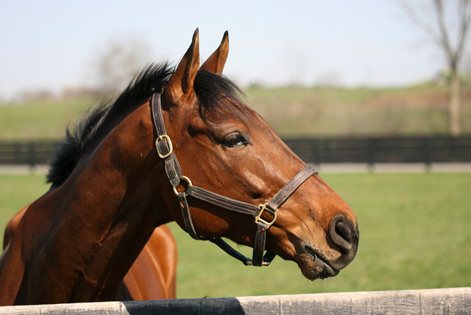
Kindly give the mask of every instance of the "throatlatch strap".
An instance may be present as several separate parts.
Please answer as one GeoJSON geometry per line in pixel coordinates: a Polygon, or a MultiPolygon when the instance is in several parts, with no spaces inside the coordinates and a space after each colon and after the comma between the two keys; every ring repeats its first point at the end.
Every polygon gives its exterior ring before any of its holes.
{"type": "Polygon", "coordinates": [[[211,242],[215,244],[228,254],[234,258],[240,261],[246,266],[268,266],[273,260],[276,256],[274,253],[267,251],[263,257],[263,262],[259,265],[255,265],[252,259],[249,258],[243,255],[232,247],[222,239],[221,238],[217,238],[215,239],[210,239],[211,242]]]}
{"type": "Polygon", "coordinates": [[[221,238],[218,238],[214,239],[210,239],[211,242],[215,244],[225,252],[234,258],[242,262],[244,265],[249,266],[253,265],[253,264],[252,260],[246,257],[232,247],[222,239],[221,238]]]}

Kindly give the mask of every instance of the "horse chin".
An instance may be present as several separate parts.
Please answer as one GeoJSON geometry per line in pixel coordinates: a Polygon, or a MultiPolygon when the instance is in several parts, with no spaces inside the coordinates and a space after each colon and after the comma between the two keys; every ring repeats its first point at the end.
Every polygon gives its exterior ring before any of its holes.
{"type": "Polygon", "coordinates": [[[302,272],[305,277],[310,280],[322,279],[330,277],[334,277],[340,272],[334,268],[327,259],[322,256],[318,251],[309,246],[305,246],[303,252],[297,255],[296,256],[296,261],[302,272]]]}

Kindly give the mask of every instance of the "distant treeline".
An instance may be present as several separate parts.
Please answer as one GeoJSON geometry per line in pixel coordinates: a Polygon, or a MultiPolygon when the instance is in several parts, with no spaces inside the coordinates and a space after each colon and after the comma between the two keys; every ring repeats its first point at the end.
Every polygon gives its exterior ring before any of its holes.
{"type": "MultiPolygon", "coordinates": [[[[448,135],[448,91],[446,87],[433,84],[424,84],[410,87],[381,89],[377,88],[307,87],[294,86],[275,88],[256,86],[245,89],[248,104],[265,118],[282,137],[307,136],[319,137],[330,136],[387,136],[396,135],[407,136],[448,135]]],[[[27,101],[0,104],[0,139],[61,139],[65,133],[66,126],[73,126],[90,106],[96,105],[103,98],[82,89],[82,93],[66,93],[68,97],[39,98],[27,101]]],[[[463,134],[471,134],[471,89],[463,90],[463,99],[461,115],[463,134]]]]}

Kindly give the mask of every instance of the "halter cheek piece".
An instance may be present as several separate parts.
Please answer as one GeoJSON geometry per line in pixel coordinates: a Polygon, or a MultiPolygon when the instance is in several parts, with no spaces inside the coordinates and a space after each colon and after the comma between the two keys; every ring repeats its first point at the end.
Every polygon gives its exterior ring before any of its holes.
{"type": "Polygon", "coordinates": [[[284,203],[308,178],[318,173],[313,167],[307,166],[291,179],[269,202],[257,206],[244,202],[232,199],[193,185],[190,179],[182,174],[182,170],[174,151],[170,137],[167,135],[163,119],[161,105],[161,93],[154,93],[150,102],[154,125],[157,133],[157,138],[155,144],[157,152],[160,158],[164,160],[166,173],[175,193],[178,198],[186,230],[194,239],[201,240],[208,240],[216,244],[227,253],[233,257],[241,261],[244,265],[263,266],[268,266],[274,258],[276,254],[267,251],[264,256],[264,251],[267,231],[273,224],[277,217],[277,211],[284,203]],[[220,238],[213,238],[209,239],[197,234],[190,215],[189,206],[187,199],[188,196],[201,200],[230,211],[253,216],[257,227],[253,247],[253,259],[248,258],[241,254],[220,238]],[[182,181],[186,182],[187,189],[180,193],[176,188],[182,184],[182,181]],[[272,218],[270,222],[262,218],[263,213],[269,213],[272,218]]]}

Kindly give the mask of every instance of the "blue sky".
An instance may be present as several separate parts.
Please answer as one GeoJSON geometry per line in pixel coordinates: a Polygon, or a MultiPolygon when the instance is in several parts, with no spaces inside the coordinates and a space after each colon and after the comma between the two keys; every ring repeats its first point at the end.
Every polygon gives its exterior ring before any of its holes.
{"type": "Polygon", "coordinates": [[[150,44],[152,53],[151,61],[178,61],[189,46],[193,31],[198,27],[200,31],[200,48],[203,61],[217,47],[225,30],[229,31],[230,51],[225,74],[241,85],[257,82],[268,84],[284,84],[292,82],[308,84],[331,80],[348,85],[403,85],[427,79],[443,69],[444,63],[441,53],[428,39],[424,33],[403,16],[398,1],[361,0],[311,1],[148,1],[140,0],[92,1],[2,0],[0,6],[0,97],[9,97],[22,89],[45,88],[58,91],[65,86],[93,84],[90,74],[90,64],[97,52],[105,47],[108,40],[134,36],[150,44]]]}

